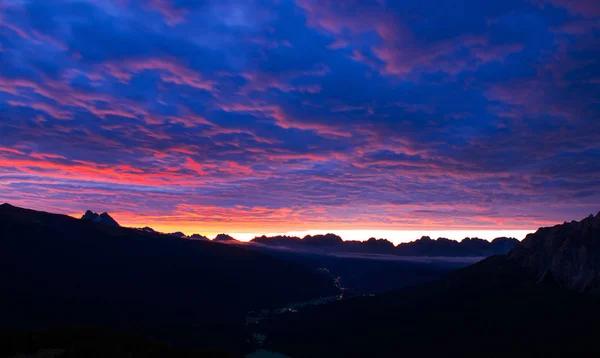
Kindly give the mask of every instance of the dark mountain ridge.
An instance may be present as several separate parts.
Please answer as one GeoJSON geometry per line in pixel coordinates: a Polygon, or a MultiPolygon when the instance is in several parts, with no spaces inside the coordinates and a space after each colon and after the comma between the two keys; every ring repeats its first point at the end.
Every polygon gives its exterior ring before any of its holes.
{"type": "Polygon", "coordinates": [[[212,240],[215,242],[234,242],[239,241],[229,235],[225,234],[221,233],[223,234],[219,234],[212,240]]]}
{"type": "Polygon", "coordinates": [[[101,214],[96,213],[91,211],[92,210],[87,210],[81,218],[83,220],[88,220],[103,224],[105,225],[117,227],[120,226],[109,214],[105,212],[101,214]]]}
{"type": "MultiPolygon", "coordinates": [[[[322,253],[346,252],[372,254],[381,254],[401,256],[460,257],[485,257],[493,255],[506,253],[512,249],[519,241],[513,238],[497,238],[490,242],[477,238],[465,238],[461,242],[444,238],[432,239],[426,236],[412,242],[402,243],[396,246],[387,239],[381,239],[371,238],[365,241],[344,241],[340,236],[330,233],[326,234],[308,235],[302,238],[293,236],[278,236],[268,237],[264,235],[260,237],[256,237],[250,242],[272,247],[283,247],[293,249],[305,249],[322,253]]],[[[108,213],[97,214],[89,210],[80,219],[89,220],[111,226],[120,226],[108,213]]],[[[205,241],[209,239],[204,236],[196,234],[188,236],[181,232],[168,233],[170,237],[185,238],[205,241]]],[[[211,241],[225,243],[234,243],[239,241],[229,235],[223,233],[218,235],[211,241]]],[[[150,226],[137,230],[150,233],[156,233],[150,226]]]]}
{"type": "Polygon", "coordinates": [[[508,253],[519,241],[513,238],[497,238],[490,242],[477,238],[465,238],[461,242],[444,238],[432,239],[427,235],[413,242],[403,243],[396,246],[388,240],[371,238],[366,241],[343,241],[341,237],[334,234],[321,235],[307,236],[303,238],[288,236],[277,236],[271,237],[263,236],[254,238],[251,242],[274,247],[285,247],[295,249],[307,249],[312,250],[317,249],[321,252],[355,252],[404,256],[434,256],[457,257],[485,257],[493,255],[508,253]]]}
{"type": "Polygon", "coordinates": [[[530,234],[510,252],[509,257],[528,269],[536,272],[540,281],[546,280],[555,281],[560,287],[584,293],[600,293],[600,212],[595,217],[592,215],[580,221],[574,221],[553,227],[541,228],[537,232],[530,234]]]}
{"type": "Polygon", "coordinates": [[[339,293],[331,279],[297,264],[234,246],[196,240],[180,239],[160,234],[104,225],[94,221],[75,219],[67,216],[29,210],[3,204],[0,208],[0,278],[3,293],[0,297],[0,333],[7,330],[11,332],[78,327],[104,327],[161,339],[170,343],[202,347],[207,349],[240,350],[243,344],[245,315],[250,310],[281,307],[290,302],[302,301],[339,293]]]}

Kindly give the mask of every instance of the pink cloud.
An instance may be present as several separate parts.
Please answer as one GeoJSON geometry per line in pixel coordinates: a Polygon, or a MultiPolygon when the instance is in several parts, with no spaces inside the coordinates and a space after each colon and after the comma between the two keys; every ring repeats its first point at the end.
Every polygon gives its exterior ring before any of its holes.
{"type": "Polygon", "coordinates": [[[29,102],[27,103],[16,101],[9,100],[5,102],[14,107],[20,107],[31,108],[48,114],[53,117],[57,119],[67,120],[71,120],[73,118],[71,112],[63,110],[55,106],[45,103],[37,102],[39,103],[33,103],[29,102]]]}
{"type": "Polygon", "coordinates": [[[340,39],[337,39],[329,45],[328,44],[328,48],[333,49],[339,49],[348,47],[350,44],[348,41],[340,39]]]}
{"type": "Polygon", "coordinates": [[[453,74],[472,69],[472,65],[463,60],[449,60],[452,54],[466,47],[472,51],[472,56],[480,61],[474,66],[493,61],[501,61],[511,53],[519,52],[522,48],[520,44],[491,46],[485,36],[461,35],[448,40],[440,41],[427,44],[419,43],[410,28],[404,23],[400,14],[395,14],[382,4],[370,6],[365,6],[354,1],[345,2],[298,0],[297,4],[305,10],[309,26],[328,32],[334,36],[335,40],[329,47],[333,49],[348,47],[348,36],[344,31],[354,35],[369,33],[377,34],[383,41],[379,44],[370,46],[373,53],[383,63],[383,67],[358,49],[354,49],[349,58],[378,70],[384,75],[407,76],[416,70],[425,71],[443,71],[453,74]]]}
{"type": "Polygon", "coordinates": [[[129,81],[133,75],[146,71],[158,71],[163,81],[168,83],[172,83],[180,85],[186,85],[195,88],[210,91],[214,89],[215,82],[210,80],[203,79],[200,73],[188,68],[172,59],[167,59],[154,58],[143,60],[131,60],[123,62],[102,64],[102,66],[112,76],[124,82],[129,81]]]}
{"type": "Polygon", "coordinates": [[[249,82],[241,88],[240,93],[246,95],[253,91],[263,92],[270,88],[274,88],[284,92],[298,91],[301,92],[315,93],[320,92],[321,88],[319,84],[303,85],[295,85],[291,83],[294,79],[305,77],[322,77],[329,73],[329,68],[325,65],[320,65],[310,70],[302,71],[291,71],[280,73],[271,73],[256,71],[243,73],[242,76],[249,82]]]}
{"type": "Polygon", "coordinates": [[[186,16],[188,13],[187,9],[177,8],[172,4],[171,0],[150,0],[149,3],[151,8],[156,11],[160,13],[165,17],[166,23],[170,26],[174,26],[178,24],[186,21],[186,16]]]}

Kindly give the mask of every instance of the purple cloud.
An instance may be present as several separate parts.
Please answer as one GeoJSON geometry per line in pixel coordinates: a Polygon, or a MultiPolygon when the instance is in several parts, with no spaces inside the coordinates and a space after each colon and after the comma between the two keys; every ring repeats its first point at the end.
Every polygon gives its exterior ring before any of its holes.
{"type": "Polygon", "coordinates": [[[75,213],[88,208],[116,212],[123,223],[157,222],[166,227],[207,225],[218,231],[275,228],[279,230],[304,230],[325,225],[349,229],[496,228],[527,229],[596,212],[600,190],[600,110],[600,9],[595,1],[509,0],[500,2],[462,1],[255,1],[119,0],[105,1],[64,0],[52,2],[4,1],[0,7],[0,196],[6,201],[36,208],[75,213]]]}

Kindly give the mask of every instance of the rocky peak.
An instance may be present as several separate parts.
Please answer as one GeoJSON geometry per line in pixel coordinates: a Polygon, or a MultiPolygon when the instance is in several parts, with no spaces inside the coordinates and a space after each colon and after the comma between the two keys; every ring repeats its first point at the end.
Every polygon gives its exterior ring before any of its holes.
{"type": "Polygon", "coordinates": [[[92,220],[97,218],[98,216],[99,215],[95,213],[90,210],[87,210],[84,214],[81,219],[87,219],[92,220]]]}
{"type": "Polygon", "coordinates": [[[87,210],[83,216],[80,218],[83,220],[88,220],[100,223],[105,225],[112,226],[116,226],[118,227],[119,225],[109,214],[105,212],[100,214],[94,212],[90,210],[87,210]]]}
{"type": "Polygon", "coordinates": [[[192,234],[189,238],[193,240],[205,241],[209,241],[209,239],[205,236],[198,234],[194,233],[196,234],[192,234]]]}
{"type": "Polygon", "coordinates": [[[562,287],[582,292],[589,292],[600,293],[600,215],[595,216],[591,215],[580,221],[574,221],[551,227],[541,228],[534,233],[529,235],[509,253],[509,257],[516,260],[523,266],[531,270],[537,274],[540,281],[554,280],[562,287]]]}
{"type": "Polygon", "coordinates": [[[593,220],[592,224],[593,228],[598,229],[600,229],[600,212],[598,212],[598,213],[593,220]]]}
{"type": "Polygon", "coordinates": [[[229,235],[223,234],[218,234],[214,239],[214,241],[221,242],[234,241],[238,241],[229,235]]]}

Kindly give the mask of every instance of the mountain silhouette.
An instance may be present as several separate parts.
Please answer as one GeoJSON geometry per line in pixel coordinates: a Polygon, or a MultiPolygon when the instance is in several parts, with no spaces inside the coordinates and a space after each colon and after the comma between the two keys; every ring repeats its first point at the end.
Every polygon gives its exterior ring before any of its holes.
{"type": "Polygon", "coordinates": [[[579,222],[575,221],[552,227],[539,229],[536,233],[530,234],[510,253],[509,257],[518,262],[524,267],[535,272],[538,276],[539,281],[553,281],[562,287],[584,293],[600,293],[600,212],[594,218],[593,214],[579,222]]]}
{"type": "MultiPolygon", "coordinates": [[[[600,317],[600,293],[598,289],[598,274],[600,267],[600,215],[579,221],[540,229],[517,245],[511,252],[490,257],[468,267],[456,270],[435,281],[370,297],[362,297],[310,308],[293,314],[286,314],[261,323],[260,331],[268,337],[265,347],[296,358],[319,356],[336,357],[362,356],[393,357],[400,355],[438,356],[442,355],[502,357],[511,356],[570,356],[593,355],[600,352],[600,347],[596,344],[600,317]]],[[[430,244],[431,239],[423,237],[418,245],[430,244]]]]}
{"type": "Polygon", "coordinates": [[[193,240],[207,241],[211,240],[205,236],[197,234],[192,234],[189,238],[193,240]]]}
{"type": "Polygon", "coordinates": [[[229,235],[225,234],[218,234],[213,240],[213,241],[218,242],[224,242],[239,241],[229,235]]]}
{"type": "Polygon", "coordinates": [[[138,228],[137,230],[148,233],[158,233],[155,230],[150,227],[146,227],[148,226],[142,228],[138,228]]]}
{"type": "Polygon", "coordinates": [[[272,246],[289,247],[293,247],[297,246],[302,245],[302,239],[298,237],[281,235],[269,237],[264,235],[251,239],[251,242],[272,246]]]}
{"type": "Polygon", "coordinates": [[[181,345],[237,352],[245,344],[244,324],[247,311],[282,307],[288,303],[308,300],[339,293],[332,279],[294,263],[281,260],[266,254],[247,250],[236,246],[178,238],[139,230],[99,224],[91,220],[79,220],[68,216],[23,209],[5,204],[0,207],[0,280],[3,292],[0,296],[0,332],[22,332],[102,327],[181,345]]]}
{"type": "Polygon", "coordinates": [[[513,238],[497,238],[490,242],[486,240],[475,238],[466,238],[459,242],[458,241],[441,238],[434,240],[427,236],[412,242],[402,243],[396,246],[388,240],[372,238],[366,241],[343,241],[341,237],[334,234],[307,236],[303,238],[287,236],[278,236],[270,237],[264,236],[253,238],[251,242],[267,246],[312,250],[317,249],[321,252],[330,252],[334,253],[341,252],[389,254],[389,255],[406,256],[472,257],[485,257],[497,254],[504,254],[511,250],[519,241],[513,238]]]}
{"type": "Polygon", "coordinates": [[[175,233],[170,233],[167,235],[172,236],[178,238],[187,238],[187,234],[186,236],[183,232],[173,232],[175,233]]]}
{"type": "Polygon", "coordinates": [[[497,238],[490,242],[479,238],[465,238],[459,242],[457,241],[444,238],[440,238],[434,240],[427,236],[425,236],[413,242],[399,244],[395,250],[396,255],[411,256],[480,256],[485,257],[497,254],[505,254],[520,242],[516,238],[497,238]]]}
{"type": "Polygon", "coordinates": [[[81,218],[81,220],[87,220],[103,224],[105,225],[118,227],[119,225],[109,214],[105,212],[101,214],[96,213],[91,211],[92,210],[87,210],[81,218]]]}

